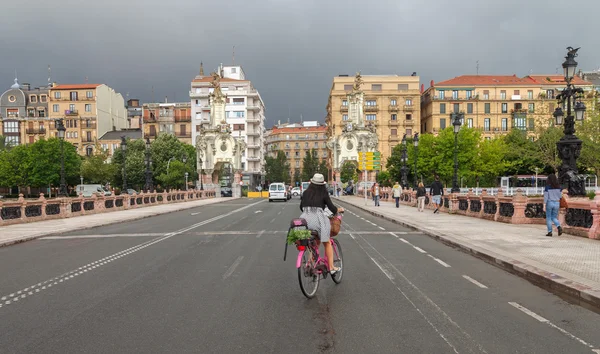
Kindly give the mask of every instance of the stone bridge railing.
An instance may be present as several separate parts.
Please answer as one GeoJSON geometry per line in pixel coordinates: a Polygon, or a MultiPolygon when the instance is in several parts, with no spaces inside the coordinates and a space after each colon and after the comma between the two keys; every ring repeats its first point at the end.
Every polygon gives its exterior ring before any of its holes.
{"type": "Polygon", "coordinates": [[[21,193],[17,201],[0,201],[0,226],[14,224],[32,222],[44,220],[66,218],[77,216],[110,212],[138,208],[155,205],[176,203],[215,197],[215,191],[178,191],[155,193],[141,193],[134,195],[114,195],[108,196],[94,195],[88,198],[82,196],[74,198],[67,198],[45,199],[43,192],[37,200],[25,200],[21,193]]]}
{"type": "MultiPolygon", "coordinates": [[[[489,195],[485,189],[480,195],[475,195],[471,190],[466,194],[452,194],[443,196],[440,211],[501,222],[517,224],[546,224],[543,205],[543,196],[526,196],[520,189],[512,196],[504,196],[500,191],[498,195],[489,195]]],[[[563,194],[568,204],[567,208],[560,208],[559,219],[566,233],[600,240],[600,191],[596,191],[595,198],[591,200],[587,198],[569,198],[565,190],[563,194]]],[[[416,207],[417,201],[416,192],[412,190],[404,190],[400,199],[401,204],[416,207]]],[[[426,198],[426,208],[433,209],[429,194],[426,198]]],[[[393,201],[392,195],[382,200],[393,201]]]]}

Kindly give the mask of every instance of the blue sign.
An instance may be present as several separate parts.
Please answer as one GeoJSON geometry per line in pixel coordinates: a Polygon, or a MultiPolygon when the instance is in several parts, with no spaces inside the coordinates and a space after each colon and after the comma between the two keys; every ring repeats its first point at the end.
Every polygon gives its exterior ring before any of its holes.
{"type": "Polygon", "coordinates": [[[300,185],[299,184],[298,180],[296,183],[296,186],[300,185]]]}

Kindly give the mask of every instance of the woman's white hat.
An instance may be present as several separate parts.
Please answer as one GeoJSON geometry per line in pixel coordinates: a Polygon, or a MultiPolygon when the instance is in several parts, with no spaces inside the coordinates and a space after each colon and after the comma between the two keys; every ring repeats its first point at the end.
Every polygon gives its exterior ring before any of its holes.
{"type": "Polygon", "coordinates": [[[320,185],[324,185],[325,183],[324,176],[321,174],[316,172],[310,181],[313,184],[320,185]]]}

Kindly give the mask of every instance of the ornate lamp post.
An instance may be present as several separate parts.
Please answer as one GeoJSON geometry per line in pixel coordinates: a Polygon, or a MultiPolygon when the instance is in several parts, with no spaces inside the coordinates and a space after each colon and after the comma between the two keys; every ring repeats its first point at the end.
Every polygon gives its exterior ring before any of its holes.
{"type": "Polygon", "coordinates": [[[64,121],[62,118],[55,121],[55,122],[58,133],[58,138],[60,139],[61,159],[60,183],[59,191],[59,195],[65,197],[68,195],[65,177],[64,144],[65,133],[66,129],[64,125],[64,121]]]}
{"type": "Polygon", "coordinates": [[[203,185],[203,162],[202,158],[199,158],[198,161],[200,165],[200,190],[204,190],[203,185]]]}
{"type": "Polygon", "coordinates": [[[407,178],[407,149],[406,132],[403,136],[402,141],[402,146],[403,146],[401,159],[402,163],[401,172],[401,179],[402,187],[403,189],[407,188],[408,183],[407,178]]]}
{"type": "Polygon", "coordinates": [[[185,172],[185,190],[188,191],[188,181],[189,173],[187,172],[185,172]]]}
{"type": "Polygon", "coordinates": [[[145,174],[145,188],[147,192],[153,192],[152,169],[151,171],[152,163],[152,162],[150,154],[150,148],[151,144],[149,138],[146,139],[145,160],[146,169],[145,174]]]}
{"type": "Polygon", "coordinates": [[[415,150],[414,172],[414,189],[416,190],[418,186],[417,167],[418,151],[419,137],[419,133],[415,133],[414,135],[413,142],[415,150]]]}
{"type": "Polygon", "coordinates": [[[451,191],[453,193],[459,193],[460,189],[458,183],[458,161],[457,157],[458,149],[458,134],[460,130],[462,123],[463,117],[463,113],[453,112],[451,115],[451,119],[454,130],[455,141],[454,148],[454,164],[453,185],[451,191]]]}
{"type": "Polygon", "coordinates": [[[121,149],[123,156],[123,161],[122,174],[123,182],[122,189],[121,193],[128,194],[127,190],[126,171],[126,157],[127,143],[126,138],[125,136],[121,136],[121,149]]]}
{"type": "Polygon", "coordinates": [[[575,60],[578,48],[567,47],[568,52],[565,61],[562,65],[564,70],[564,75],[567,86],[557,97],[559,105],[553,114],[556,125],[564,125],[564,135],[557,143],[558,154],[562,161],[558,173],[559,180],[562,185],[568,185],[568,192],[569,196],[585,196],[586,192],[583,178],[578,174],[578,170],[576,162],[581,150],[582,142],[575,134],[575,120],[579,121],[583,121],[586,108],[581,99],[583,95],[583,89],[572,85],[572,81],[575,75],[577,64],[575,60]],[[567,115],[565,119],[562,108],[566,103],[567,115]]]}

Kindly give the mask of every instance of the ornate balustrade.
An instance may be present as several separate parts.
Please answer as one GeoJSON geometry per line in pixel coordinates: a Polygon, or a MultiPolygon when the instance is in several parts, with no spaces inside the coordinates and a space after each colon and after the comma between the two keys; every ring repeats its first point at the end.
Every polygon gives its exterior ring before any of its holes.
{"type": "MultiPolygon", "coordinates": [[[[501,191],[496,195],[491,195],[484,189],[480,195],[475,195],[471,190],[466,194],[451,194],[442,196],[442,204],[439,212],[447,212],[501,222],[517,224],[546,224],[543,197],[532,197],[524,195],[520,189],[512,196],[504,196],[501,191]]],[[[595,199],[581,198],[569,198],[564,190],[564,194],[568,207],[559,210],[559,220],[566,233],[600,240],[600,191],[596,191],[595,199]]],[[[411,189],[403,191],[400,201],[402,205],[416,206],[416,192],[411,189]]],[[[433,210],[434,206],[427,195],[426,208],[433,210]]],[[[394,201],[391,196],[382,200],[394,201]]]]}
{"type": "Polygon", "coordinates": [[[43,192],[37,200],[25,200],[21,193],[17,201],[0,201],[0,226],[6,225],[72,217],[76,216],[94,214],[145,207],[155,205],[183,202],[215,197],[215,192],[211,190],[199,191],[175,191],[156,193],[140,193],[136,195],[115,195],[107,196],[97,195],[87,198],[81,196],[73,198],[67,198],[45,199],[43,192]]]}

